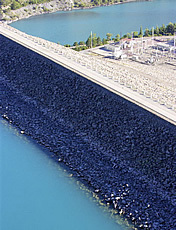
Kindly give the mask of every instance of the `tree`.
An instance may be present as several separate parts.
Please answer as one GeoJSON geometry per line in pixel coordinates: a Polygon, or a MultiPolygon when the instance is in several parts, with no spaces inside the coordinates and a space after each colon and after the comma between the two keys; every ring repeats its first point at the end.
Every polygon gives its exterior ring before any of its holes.
{"type": "Polygon", "coordinates": [[[78,42],[74,42],[73,46],[78,46],[78,42]]]}
{"type": "Polygon", "coordinates": [[[11,5],[11,9],[14,10],[18,9],[22,7],[20,3],[14,0],[11,5]]]}
{"type": "Polygon", "coordinates": [[[96,38],[96,33],[93,33],[93,38],[96,38]]]}
{"type": "Polygon", "coordinates": [[[138,32],[136,30],[134,33],[133,31],[133,36],[134,38],[138,38],[138,32]]]}
{"type": "Polygon", "coordinates": [[[149,37],[150,35],[150,30],[147,28],[146,27],[144,34],[145,37],[149,37]]]}
{"type": "Polygon", "coordinates": [[[90,48],[91,46],[91,38],[89,37],[86,42],[86,46],[90,48]]]}
{"type": "Polygon", "coordinates": [[[87,48],[87,46],[83,46],[82,49],[82,50],[86,50],[87,48]]]}
{"type": "Polygon", "coordinates": [[[159,33],[163,35],[165,35],[166,32],[166,28],[164,24],[161,25],[163,26],[159,28],[159,33]]]}
{"type": "Polygon", "coordinates": [[[127,38],[131,39],[131,37],[132,37],[130,33],[127,33],[127,38]]]}
{"type": "Polygon", "coordinates": [[[155,34],[159,36],[159,27],[157,25],[156,28],[154,31],[155,34]]]}
{"type": "Polygon", "coordinates": [[[80,41],[79,44],[80,45],[85,45],[85,42],[84,41],[80,41]]]}
{"type": "Polygon", "coordinates": [[[174,32],[176,32],[176,23],[174,23],[174,32]]]}
{"type": "Polygon", "coordinates": [[[120,39],[120,34],[117,34],[116,37],[116,38],[117,43],[120,39]]]}
{"type": "Polygon", "coordinates": [[[93,37],[89,37],[92,39],[92,45],[93,47],[97,46],[97,40],[96,33],[93,33],[93,37]]]}
{"type": "Polygon", "coordinates": [[[111,33],[107,33],[106,36],[107,36],[107,40],[110,41],[113,34],[111,33]]]}
{"type": "Polygon", "coordinates": [[[166,32],[172,34],[173,36],[174,32],[174,24],[170,22],[167,26],[166,28],[166,32]]]}
{"type": "Polygon", "coordinates": [[[127,34],[124,34],[122,38],[127,38],[127,34]]]}
{"type": "Polygon", "coordinates": [[[141,37],[143,36],[143,33],[142,26],[140,26],[140,31],[138,35],[141,37]]]}
{"type": "Polygon", "coordinates": [[[102,39],[102,43],[103,45],[107,44],[107,42],[105,38],[102,39]]]}
{"type": "Polygon", "coordinates": [[[97,40],[97,44],[98,46],[102,45],[102,42],[100,37],[98,37],[97,40]]]}
{"type": "Polygon", "coordinates": [[[93,47],[97,46],[97,39],[98,38],[94,37],[92,39],[92,45],[93,47]]]}

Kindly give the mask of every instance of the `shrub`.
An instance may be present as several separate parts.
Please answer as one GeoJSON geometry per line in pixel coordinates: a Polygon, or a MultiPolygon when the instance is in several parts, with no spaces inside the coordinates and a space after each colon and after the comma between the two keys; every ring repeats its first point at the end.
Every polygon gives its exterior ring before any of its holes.
{"type": "Polygon", "coordinates": [[[11,9],[14,10],[21,8],[22,6],[20,3],[14,0],[11,5],[11,9]]]}

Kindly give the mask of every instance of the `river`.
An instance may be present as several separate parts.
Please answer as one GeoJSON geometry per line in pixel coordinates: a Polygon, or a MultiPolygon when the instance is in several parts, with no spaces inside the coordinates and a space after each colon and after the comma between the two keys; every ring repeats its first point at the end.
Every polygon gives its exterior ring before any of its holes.
{"type": "Polygon", "coordinates": [[[76,41],[86,41],[90,35],[91,31],[101,37],[101,38],[106,37],[106,33],[112,33],[114,38],[118,34],[122,35],[133,31],[139,31],[141,25],[143,29],[150,28],[158,26],[166,25],[170,22],[175,22],[176,18],[176,0],[154,0],[152,1],[146,1],[134,2],[104,7],[100,7],[89,9],[68,11],[64,12],[58,12],[50,14],[41,15],[18,21],[11,24],[14,27],[29,34],[40,37],[55,42],[60,42],[60,44],[72,44],[76,41]]]}

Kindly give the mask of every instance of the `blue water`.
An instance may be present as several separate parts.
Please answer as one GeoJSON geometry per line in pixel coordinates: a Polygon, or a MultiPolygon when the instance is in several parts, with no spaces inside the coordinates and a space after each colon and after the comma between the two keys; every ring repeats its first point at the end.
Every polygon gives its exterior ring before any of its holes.
{"type": "Polygon", "coordinates": [[[90,35],[91,31],[101,37],[101,38],[106,37],[106,33],[112,33],[114,38],[118,34],[122,35],[132,31],[139,31],[141,24],[143,29],[148,28],[156,27],[156,25],[160,26],[164,23],[166,25],[170,22],[176,22],[176,0],[152,0],[154,1],[140,2],[135,2],[122,4],[104,7],[99,7],[91,9],[78,10],[63,12],[59,12],[37,16],[15,22],[11,24],[14,27],[29,34],[37,36],[54,42],[58,42],[58,41],[62,44],[72,44],[76,41],[86,41],[90,35]]]}
{"type": "Polygon", "coordinates": [[[104,213],[102,208],[95,203],[85,191],[81,190],[75,180],[55,162],[46,154],[23,135],[21,135],[14,129],[0,120],[0,210],[0,229],[3,230],[83,230],[122,230],[126,228],[117,224],[109,215],[104,213]]]}

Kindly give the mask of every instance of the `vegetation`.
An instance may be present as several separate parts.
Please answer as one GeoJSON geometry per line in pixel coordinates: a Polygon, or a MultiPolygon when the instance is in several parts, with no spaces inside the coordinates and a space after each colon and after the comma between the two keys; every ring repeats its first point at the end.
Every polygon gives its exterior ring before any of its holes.
{"type": "Polygon", "coordinates": [[[80,1],[82,0],[75,0],[74,3],[74,7],[90,7],[94,6],[109,5],[114,4],[122,2],[126,2],[129,0],[91,0],[89,3],[85,4],[87,3],[80,1]]]}
{"type": "Polygon", "coordinates": [[[160,27],[156,26],[155,30],[154,28],[150,29],[146,28],[143,34],[142,25],[140,28],[139,34],[137,31],[133,32],[130,34],[128,33],[121,38],[131,38],[131,34],[133,35],[134,38],[139,38],[143,36],[145,37],[149,37],[153,35],[152,34],[153,32],[154,36],[162,36],[166,35],[164,36],[174,35],[174,34],[176,31],[176,23],[172,23],[170,22],[166,27],[164,24],[160,27]]]}
{"type": "Polygon", "coordinates": [[[49,12],[50,10],[44,6],[43,7],[43,11],[45,12],[49,12]]]}
{"type": "MultiPolygon", "coordinates": [[[[42,3],[49,2],[52,0],[0,0],[0,8],[7,7],[9,7],[9,9],[14,10],[18,9],[25,6],[32,4],[40,4],[42,3]]],[[[5,11],[2,12],[6,13],[5,11]]]]}
{"type": "Polygon", "coordinates": [[[106,36],[107,36],[107,40],[110,41],[113,34],[109,33],[107,33],[106,36]]]}
{"type": "Polygon", "coordinates": [[[140,33],[139,31],[138,37],[142,37],[143,35],[142,25],[140,28],[140,33]]]}
{"type": "MultiPolygon", "coordinates": [[[[101,39],[100,37],[97,37],[95,32],[91,38],[91,34],[86,41],[87,42],[82,41],[78,42],[74,42],[73,45],[72,49],[79,51],[87,49],[92,47],[93,48],[97,46],[105,45],[106,44],[112,40],[115,42],[119,42],[122,39],[126,38],[131,39],[132,37],[135,38],[139,38],[143,36],[146,37],[151,37],[153,32],[154,36],[163,36],[174,35],[175,32],[176,34],[176,23],[172,23],[170,22],[166,27],[164,24],[160,27],[156,26],[155,30],[154,28],[153,28],[149,30],[147,27],[143,33],[142,25],[140,28],[139,32],[135,31],[131,33],[124,34],[122,38],[118,33],[115,37],[116,38],[112,38],[113,34],[109,33],[106,34],[106,40],[105,38],[101,39]]],[[[66,43],[65,47],[71,47],[71,45],[67,44],[66,43]]]]}
{"type": "MultiPolygon", "coordinates": [[[[6,11],[6,6],[7,7],[11,10],[15,10],[28,5],[33,4],[39,4],[52,1],[53,0],[0,0],[0,9],[5,8],[6,11]]],[[[127,0],[91,0],[91,1],[87,3],[83,1],[79,0],[74,0],[74,4],[73,6],[77,8],[78,7],[85,8],[83,7],[88,7],[104,5],[109,5],[121,2],[129,1],[127,0]]],[[[5,11],[2,12],[6,13],[7,12],[5,11]]],[[[47,10],[46,10],[44,11],[49,11],[47,10]]]]}

